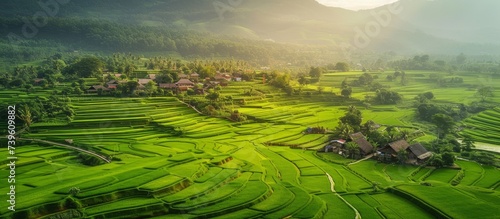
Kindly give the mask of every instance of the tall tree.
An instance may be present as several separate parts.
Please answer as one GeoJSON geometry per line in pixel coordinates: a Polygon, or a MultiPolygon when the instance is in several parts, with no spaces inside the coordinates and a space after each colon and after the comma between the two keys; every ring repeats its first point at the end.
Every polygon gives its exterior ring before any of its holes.
{"type": "Polygon", "coordinates": [[[476,95],[480,97],[483,102],[489,97],[493,97],[494,96],[493,92],[493,88],[488,86],[483,86],[477,90],[476,95]]]}
{"type": "Polygon", "coordinates": [[[348,72],[350,69],[349,64],[345,62],[338,62],[337,64],[336,62],[335,69],[342,72],[348,72]]]}
{"type": "Polygon", "coordinates": [[[452,117],[449,116],[441,113],[439,113],[432,116],[432,121],[436,126],[438,130],[438,137],[442,137],[449,133],[453,128],[455,126],[455,122],[452,117]]]}
{"type": "Polygon", "coordinates": [[[323,69],[319,67],[311,67],[309,73],[309,75],[313,78],[319,78],[321,77],[323,73],[323,69]]]}
{"type": "Polygon", "coordinates": [[[33,121],[33,119],[30,107],[26,103],[18,110],[18,114],[15,116],[18,118],[22,121],[24,122],[26,129],[27,127],[28,131],[33,121]]]}

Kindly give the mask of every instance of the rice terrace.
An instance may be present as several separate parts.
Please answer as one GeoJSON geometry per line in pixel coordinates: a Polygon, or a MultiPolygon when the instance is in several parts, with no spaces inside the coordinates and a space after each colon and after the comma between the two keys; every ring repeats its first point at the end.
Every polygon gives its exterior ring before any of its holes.
{"type": "MultiPolygon", "coordinates": [[[[411,219],[436,218],[493,219],[500,217],[500,46],[487,40],[487,34],[478,42],[442,40],[455,34],[433,36],[431,26],[423,32],[403,32],[414,17],[397,18],[378,36],[369,38],[371,47],[346,51],[336,42],[351,41],[351,27],[367,25],[377,8],[355,11],[326,6],[315,1],[290,0],[286,5],[277,1],[242,1],[214,9],[226,1],[125,1],[121,2],[88,0],[55,5],[59,11],[45,18],[47,22],[39,26],[35,37],[25,38],[13,45],[9,39],[0,39],[0,100],[1,184],[0,219],[145,218],[163,219],[194,218],[258,218],[271,219],[352,218],[411,219]],[[330,24],[332,20],[350,20],[344,24],[330,24]]],[[[36,4],[22,0],[15,4],[8,1],[0,3],[0,12],[0,34],[4,36],[21,31],[32,10],[40,10],[36,4]]],[[[407,11],[414,7],[447,9],[448,0],[402,2],[407,11]]]]}

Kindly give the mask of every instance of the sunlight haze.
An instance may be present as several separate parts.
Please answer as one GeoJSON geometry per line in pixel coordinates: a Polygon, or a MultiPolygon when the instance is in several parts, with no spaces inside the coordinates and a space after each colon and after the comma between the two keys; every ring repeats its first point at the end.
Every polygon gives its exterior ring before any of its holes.
{"type": "Polygon", "coordinates": [[[351,10],[355,10],[370,9],[378,7],[384,5],[392,3],[398,1],[396,0],[317,0],[318,3],[328,6],[334,7],[338,7],[347,9],[351,10]]]}

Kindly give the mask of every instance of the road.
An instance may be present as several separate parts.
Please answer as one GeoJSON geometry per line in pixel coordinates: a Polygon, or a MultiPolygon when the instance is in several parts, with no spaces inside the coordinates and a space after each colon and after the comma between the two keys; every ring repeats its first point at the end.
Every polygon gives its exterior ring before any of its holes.
{"type": "Polygon", "coordinates": [[[325,173],[328,178],[330,182],[331,187],[331,191],[334,193],[355,212],[355,219],[360,219],[362,218],[361,215],[357,209],[348,202],[342,196],[337,193],[336,192],[334,188],[335,184],[335,183],[333,179],[330,174],[329,174],[325,172],[325,173]]]}
{"type": "Polygon", "coordinates": [[[111,160],[108,158],[104,156],[91,151],[69,145],[59,143],[55,142],[37,139],[21,138],[17,138],[18,140],[31,141],[39,142],[62,147],[73,150],[88,154],[89,155],[96,157],[108,163],[111,163],[111,160]]]}

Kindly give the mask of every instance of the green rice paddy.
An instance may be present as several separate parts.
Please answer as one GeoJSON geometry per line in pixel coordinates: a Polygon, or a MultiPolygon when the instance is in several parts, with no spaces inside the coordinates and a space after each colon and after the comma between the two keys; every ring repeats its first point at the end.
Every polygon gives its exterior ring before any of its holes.
{"type": "MultiPolygon", "coordinates": [[[[237,99],[246,99],[247,104],[237,109],[257,123],[232,123],[222,118],[211,118],[197,113],[172,97],[144,98],[110,98],[82,97],[71,101],[77,116],[68,124],[35,124],[25,138],[44,139],[65,144],[64,139],[72,139],[74,146],[84,146],[114,158],[111,163],[94,166],[83,166],[76,153],[64,148],[27,142],[18,149],[16,214],[7,211],[8,202],[0,202],[0,218],[33,218],[74,209],[87,218],[354,218],[356,210],[363,218],[434,218],[438,212],[442,216],[456,218],[496,218],[500,207],[499,197],[500,171],[496,168],[462,160],[456,162],[465,175],[455,187],[450,184],[460,169],[436,169],[380,163],[373,159],[351,164],[352,160],[333,153],[316,153],[328,139],[328,135],[303,133],[307,127],[323,126],[329,128],[334,128],[345,109],[346,102],[340,102],[338,97],[323,97],[285,96],[278,91],[256,83],[234,84],[224,91],[237,99]],[[264,89],[268,98],[244,97],[240,91],[250,86],[264,89]],[[69,194],[73,186],[81,191],[77,194],[69,194]],[[76,201],[76,205],[67,202],[68,198],[76,201]],[[427,182],[431,186],[422,186],[421,182],[427,182]],[[182,130],[181,134],[173,130],[182,130]]],[[[496,143],[500,111],[496,109],[481,113],[465,121],[468,127],[463,131],[484,142],[496,143]]],[[[363,110],[364,120],[372,120],[383,125],[410,126],[414,111],[403,106],[374,106],[363,110]]],[[[404,95],[406,101],[424,91],[433,91],[437,99],[443,101],[466,102],[471,100],[471,92],[461,88],[449,89],[453,93],[442,92],[434,86],[419,84],[416,78],[414,84],[404,88],[393,87],[404,95]]],[[[358,72],[325,75],[320,84],[326,87],[338,87],[344,78],[356,76],[358,72]]],[[[1,92],[0,98],[18,98],[23,92],[1,92]]],[[[2,177],[9,174],[5,167],[0,170],[2,177]]],[[[360,89],[359,97],[371,93],[360,89]]],[[[0,184],[0,190],[7,191],[7,184],[0,184]]]]}

